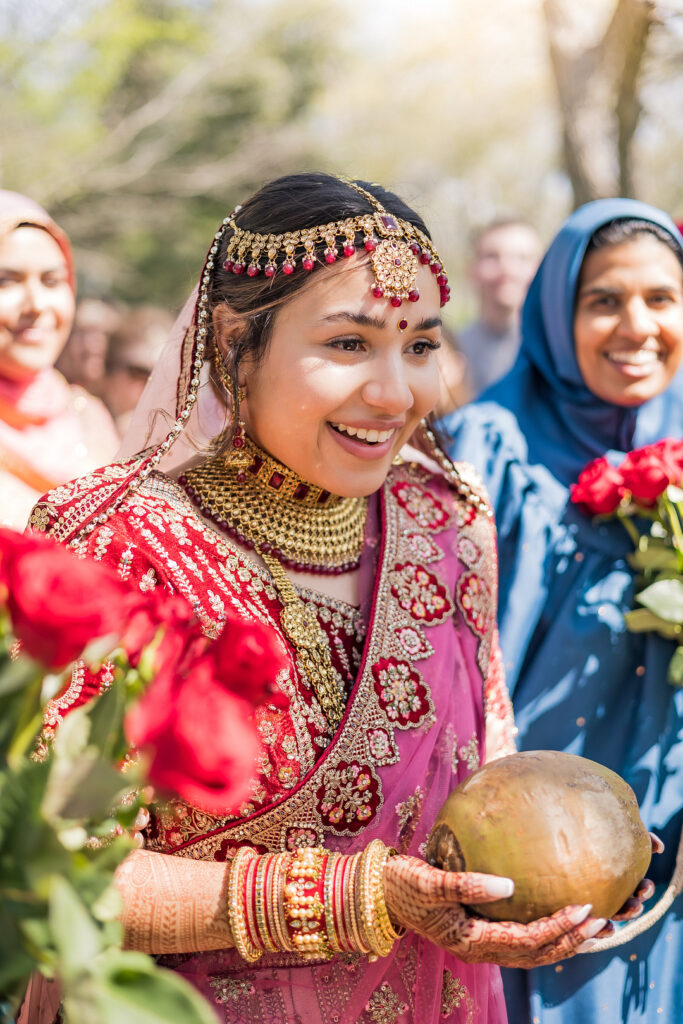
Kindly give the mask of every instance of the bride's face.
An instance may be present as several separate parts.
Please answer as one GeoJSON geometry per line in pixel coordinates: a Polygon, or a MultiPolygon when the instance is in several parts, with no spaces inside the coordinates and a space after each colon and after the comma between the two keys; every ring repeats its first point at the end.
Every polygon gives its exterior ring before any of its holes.
{"type": "Polygon", "coordinates": [[[417,286],[421,297],[416,303],[405,302],[396,309],[384,298],[376,300],[370,291],[375,281],[366,257],[356,255],[331,272],[318,274],[277,313],[264,361],[240,373],[247,390],[241,411],[248,433],[264,449],[309,482],[342,496],[363,496],[379,489],[396,454],[439,398],[439,384],[436,354],[441,342],[440,291],[428,267],[419,267],[417,286]]]}

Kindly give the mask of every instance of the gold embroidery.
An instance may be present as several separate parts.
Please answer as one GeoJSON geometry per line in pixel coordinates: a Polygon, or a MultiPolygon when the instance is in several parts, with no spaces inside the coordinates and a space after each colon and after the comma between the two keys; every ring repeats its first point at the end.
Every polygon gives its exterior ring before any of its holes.
{"type": "Polygon", "coordinates": [[[365,1007],[369,1020],[374,1024],[396,1024],[400,1017],[408,1011],[408,1007],[393,990],[388,983],[384,983],[374,991],[365,1007]]]}
{"type": "Polygon", "coordinates": [[[467,1013],[465,1024],[470,1024],[474,1019],[474,1001],[468,990],[462,981],[446,969],[443,974],[440,1017],[447,1018],[453,1010],[461,1007],[464,1003],[467,1013]]]}

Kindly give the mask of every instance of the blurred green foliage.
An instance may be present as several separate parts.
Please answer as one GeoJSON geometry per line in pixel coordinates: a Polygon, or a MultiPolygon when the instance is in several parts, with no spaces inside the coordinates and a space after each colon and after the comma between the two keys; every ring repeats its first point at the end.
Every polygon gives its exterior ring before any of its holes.
{"type": "Polygon", "coordinates": [[[0,147],[2,186],[26,192],[44,204],[70,235],[76,250],[81,292],[134,303],[153,302],[179,307],[198,275],[208,240],[229,210],[260,182],[278,174],[316,164],[316,148],[302,121],[329,68],[333,50],[326,13],[308,0],[273,5],[237,0],[93,0],[73,5],[60,3],[34,11],[8,10],[0,27],[4,101],[0,121],[5,144],[0,147]]]}

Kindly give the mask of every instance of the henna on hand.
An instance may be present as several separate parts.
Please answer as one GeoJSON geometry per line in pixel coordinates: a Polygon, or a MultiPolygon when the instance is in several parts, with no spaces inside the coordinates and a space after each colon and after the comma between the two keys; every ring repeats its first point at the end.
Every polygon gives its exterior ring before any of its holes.
{"type": "Polygon", "coordinates": [[[568,906],[551,915],[526,925],[513,922],[494,922],[474,915],[461,905],[488,902],[501,898],[501,879],[488,875],[464,872],[460,873],[443,871],[413,857],[395,856],[388,861],[385,871],[385,900],[392,917],[405,927],[423,936],[468,963],[490,962],[505,966],[528,968],[552,963],[573,955],[584,941],[604,931],[608,926],[604,920],[588,918],[589,907],[568,906]]]}
{"type": "Polygon", "coordinates": [[[115,883],[123,902],[121,918],[124,928],[124,947],[149,953],[164,954],[220,949],[233,946],[227,915],[227,886],[230,865],[223,863],[198,861],[137,849],[127,857],[115,872],[115,883]]]}

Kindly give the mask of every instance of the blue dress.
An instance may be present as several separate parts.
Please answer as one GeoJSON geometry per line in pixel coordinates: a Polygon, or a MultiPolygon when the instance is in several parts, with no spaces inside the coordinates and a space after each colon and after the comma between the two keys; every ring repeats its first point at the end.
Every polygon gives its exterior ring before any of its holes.
{"type": "MultiPolygon", "coordinates": [[[[625,557],[633,545],[617,521],[597,525],[569,501],[569,485],[589,460],[601,454],[618,461],[625,451],[663,437],[683,435],[683,377],[677,376],[665,393],[636,410],[603,403],[584,387],[574,355],[573,327],[574,294],[586,245],[597,227],[616,218],[636,217],[662,225],[683,248],[683,241],[668,217],[651,207],[628,200],[606,200],[586,205],[569,218],[552,244],[530,288],[522,318],[522,349],[513,371],[474,403],[458,411],[441,424],[452,457],[472,461],[484,478],[496,512],[499,536],[501,645],[519,729],[520,749],[558,749],[591,758],[617,771],[634,788],[645,824],[666,842],[665,853],[654,857],[648,875],[657,884],[656,900],[671,879],[683,817],[683,692],[665,681],[673,643],[649,634],[633,635],[625,629],[623,614],[632,607],[634,579],[625,557]]],[[[678,898],[664,918],[632,942],[605,953],[580,955],[551,967],[503,971],[510,1024],[631,1024],[660,1021],[683,1024],[683,897],[678,898]]]]}

